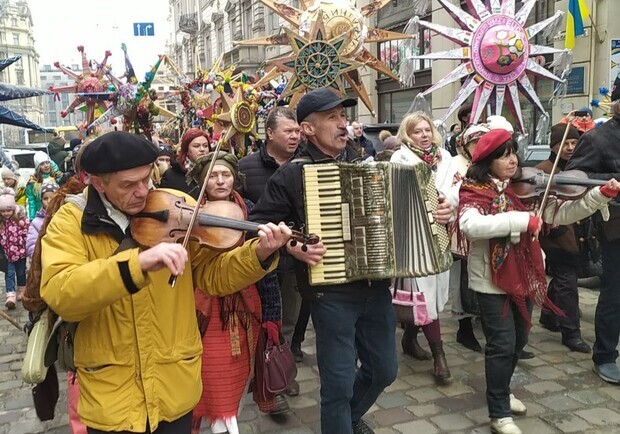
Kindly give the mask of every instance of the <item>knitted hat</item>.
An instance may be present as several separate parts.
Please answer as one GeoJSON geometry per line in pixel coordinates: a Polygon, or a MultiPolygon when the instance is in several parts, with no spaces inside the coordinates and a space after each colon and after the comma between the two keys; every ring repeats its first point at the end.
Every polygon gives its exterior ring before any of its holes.
{"type": "Polygon", "coordinates": [[[47,179],[45,183],[44,181],[40,186],[39,190],[40,194],[40,198],[41,197],[46,193],[52,192],[53,193],[59,190],[59,185],[52,181],[47,181],[47,179]]]}
{"type": "Polygon", "coordinates": [[[0,190],[0,211],[11,210],[16,209],[15,195],[14,191],[10,188],[5,188],[0,190]]]}
{"type": "Polygon", "coordinates": [[[38,168],[42,163],[51,161],[50,160],[50,158],[48,154],[42,151],[36,151],[34,156],[34,160],[35,168],[38,168]]]}
{"type": "Polygon", "coordinates": [[[472,158],[472,162],[476,163],[486,158],[499,148],[503,143],[512,138],[512,133],[503,129],[494,129],[482,136],[478,142],[472,158]]]}
{"type": "Polygon", "coordinates": [[[7,167],[2,167],[2,169],[0,169],[0,175],[4,180],[4,178],[8,178],[13,179],[17,181],[18,179],[18,175],[13,172],[12,170],[7,167]]]}
{"type": "Polygon", "coordinates": [[[473,141],[481,138],[484,134],[489,132],[490,130],[486,125],[482,124],[472,124],[466,128],[460,136],[460,145],[463,146],[468,144],[473,141]]]}
{"type": "Polygon", "coordinates": [[[487,116],[487,124],[490,130],[501,129],[508,131],[512,134],[514,132],[514,128],[506,118],[502,116],[497,115],[487,116]]]}
{"type": "MultiPolygon", "coordinates": [[[[559,123],[552,126],[551,130],[550,147],[553,147],[561,142],[568,124],[563,123],[559,123]]],[[[567,139],[576,139],[578,140],[580,136],[578,131],[573,125],[569,125],[569,130],[567,135],[567,139]]]]}

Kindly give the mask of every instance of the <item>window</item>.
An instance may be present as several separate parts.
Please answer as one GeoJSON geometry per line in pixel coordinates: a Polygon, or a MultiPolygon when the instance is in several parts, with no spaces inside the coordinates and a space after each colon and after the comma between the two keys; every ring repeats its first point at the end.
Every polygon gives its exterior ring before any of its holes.
{"type": "MultiPolygon", "coordinates": [[[[425,89],[409,89],[405,90],[380,94],[379,95],[379,123],[399,123],[404,117],[409,110],[416,95],[425,89]]],[[[425,97],[432,107],[432,94],[425,97]]]]}
{"type": "Polygon", "coordinates": [[[13,17],[11,20],[11,23],[12,27],[17,27],[18,25],[18,23],[17,18],[13,17]]]}
{"type": "Polygon", "coordinates": [[[224,39],[223,20],[219,20],[216,26],[217,50],[217,54],[218,58],[223,52],[224,54],[224,39]]]}
{"type": "Polygon", "coordinates": [[[267,16],[267,33],[274,33],[278,30],[279,26],[279,16],[273,12],[269,10],[268,9],[267,16]]]}
{"type": "MultiPolygon", "coordinates": [[[[431,52],[431,30],[421,28],[418,36],[414,41],[413,47],[407,48],[404,40],[396,40],[379,43],[379,58],[394,74],[398,75],[398,71],[400,66],[401,61],[411,56],[426,54],[431,52]]],[[[412,60],[415,72],[431,67],[431,60],[412,60]]],[[[403,31],[401,29],[396,31],[403,31]]]]}
{"type": "Polygon", "coordinates": [[[212,65],[212,59],[211,42],[210,31],[205,38],[205,65],[212,65]]]}
{"type": "Polygon", "coordinates": [[[164,86],[158,86],[158,91],[164,91],[164,89],[165,91],[164,86]]]}
{"type": "Polygon", "coordinates": [[[25,83],[23,70],[16,70],[16,74],[17,82],[18,85],[24,85],[25,83]]]}
{"type": "Polygon", "coordinates": [[[62,76],[58,75],[54,75],[56,76],[53,76],[53,80],[56,81],[58,81],[62,79],[62,76]]]}
{"type": "Polygon", "coordinates": [[[252,37],[252,25],[253,21],[252,10],[252,3],[246,0],[241,3],[241,22],[242,36],[244,39],[248,39],[252,37]]]}
{"type": "Polygon", "coordinates": [[[0,32],[0,43],[4,44],[5,42],[5,34],[4,32],[0,32]]]}
{"type": "Polygon", "coordinates": [[[19,34],[15,34],[14,32],[13,37],[13,43],[14,45],[18,45],[19,47],[20,41],[19,34]]]}

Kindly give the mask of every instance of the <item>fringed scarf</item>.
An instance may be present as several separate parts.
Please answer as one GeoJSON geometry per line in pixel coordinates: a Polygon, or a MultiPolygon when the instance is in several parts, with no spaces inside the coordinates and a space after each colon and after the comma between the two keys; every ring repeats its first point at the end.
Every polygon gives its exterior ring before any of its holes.
{"type": "Polygon", "coordinates": [[[434,144],[428,149],[426,150],[421,149],[407,142],[407,147],[417,156],[424,162],[428,164],[431,168],[434,173],[442,159],[441,151],[438,145],[434,144]]]}
{"type": "MultiPolygon", "coordinates": [[[[510,300],[515,303],[530,328],[531,318],[527,308],[527,300],[538,306],[545,306],[556,314],[563,315],[562,311],[553,304],[547,296],[547,284],[542,253],[539,242],[533,239],[529,233],[521,233],[520,240],[517,244],[512,244],[509,236],[489,240],[491,275],[492,284],[506,292],[510,300]]],[[[478,210],[482,215],[492,215],[512,211],[529,211],[515,194],[509,182],[494,182],[482,183],[466,178],[461,185],[458,214],[459,220],[466,211],[473,208],[478,210]]],[[[457,223],[457,237],[460,251],[468,252],[469,247],[457,223]]],[[[505,309],[509,308],[507,302],[505,309]]]]}
{"type": "MultiPolygon", "coordinates": [[[[252,320],[260,322],[260,312],[253,312],[250,307],[251,303],[246,301],[244,297],[247,296],[248,289],[255,285],[251,286],[233,294],[221,297],[206,296],[196,297],[196,312],[200,334],[204,336],[209,324],[209,319],[214,307],[219,314],[222,325],[222,330],[228,330],[231,344],[231,352],[232,356],[237,356],[241,354],[239,325],[246,331],[249,348],[254,348],[254,336],[252,336],[252,320]],[[214,302],[218,306],[211,306],[214,302]]],[[[231,200],[241,207],[244,213],[244,217],[247,221],[248,215],[247,208],[241,196],[235,191],[233,191],[231,200]]],[[[250,350],[250,372],[252,372],[254,363],[254,352],[250,350]]]]}

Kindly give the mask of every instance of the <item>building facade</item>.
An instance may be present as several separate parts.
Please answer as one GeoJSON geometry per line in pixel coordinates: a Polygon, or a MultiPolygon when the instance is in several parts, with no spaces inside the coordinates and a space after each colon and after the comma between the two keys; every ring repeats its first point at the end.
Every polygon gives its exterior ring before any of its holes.
{"type": "MultiPolygon", "coordinates": [[[[43,97],[44,115],[44,121],[43,126],[49,127],[72,126],[79,125],[85,118],[85,113],[80,110],[75,111],[62,118],[60,114],[70,103],[75,95],[68,93],[60,93],[57,95],[47,95],[43,97]]],[[[67,86],[73,84],[73,80],[67,76],[59,69],[51,65],[46,64],[41,67],[40,74],[41,87],[45,89],[67,86]]],[[[81,65],[75,64],[65,66],[77,74],[82,74],[81,65]]]]}
{"type": "MultiPolygon", "coordinates": [[[[0,82],[36,88],[40,88],[39,67],[39,56],[35,49],[35,45],[32,16],[28,4],[24,1],[0,0],[0,58],[5,58],[17,56],[22,56],[19,60],[0,73],[0,82]]],[[[26,117],[33,122],[40,125],[44,124],[44,113],[42,97],[30,98],[4,102],[5,106],[26,117]]],[[[24,143],[23,129],[2,124],[2,141],[5,146],[18,146],[24,143]]]]}

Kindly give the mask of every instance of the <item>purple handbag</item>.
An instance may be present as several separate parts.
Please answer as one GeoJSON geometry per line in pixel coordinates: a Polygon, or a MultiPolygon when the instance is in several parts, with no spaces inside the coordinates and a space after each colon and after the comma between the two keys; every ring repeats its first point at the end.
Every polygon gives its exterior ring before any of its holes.
{"type": "Polygon", "coordinates": [[[403,279],[397,277],[394,281],[392,300],[397,322],[412,324],[419,326],[430,324],[432,321],[429,316],[424,295],[422,292],[417,292],[412,289],[408,291],[403,289],[403,279]]]}

